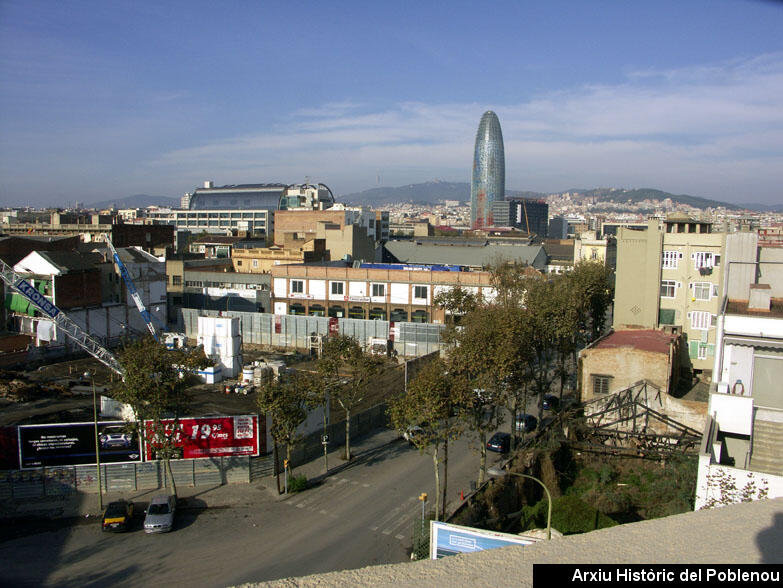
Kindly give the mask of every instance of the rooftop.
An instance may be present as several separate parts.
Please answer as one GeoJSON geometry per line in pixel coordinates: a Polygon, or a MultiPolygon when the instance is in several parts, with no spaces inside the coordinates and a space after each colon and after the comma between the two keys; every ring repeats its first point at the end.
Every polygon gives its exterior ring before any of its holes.
{"type": "Polygon", "coordinates": [[[745,300],[728,300],[726,307],[725,314],[735,314],[762,317],[779,318],[783,318],[783,299],[777,298],[773,298],[770,302],[770,311],[748,309],[749,301],[745,300]]]}
{"type": "Polygon", "coordinates": [[[625,347],[631,347],[640,350],[668,354],[671,342],[675,340],[678,336],[665,333],[659,330],[619,330],[612,333],[596,342],[593,348],[607,349],[625,347]]]}

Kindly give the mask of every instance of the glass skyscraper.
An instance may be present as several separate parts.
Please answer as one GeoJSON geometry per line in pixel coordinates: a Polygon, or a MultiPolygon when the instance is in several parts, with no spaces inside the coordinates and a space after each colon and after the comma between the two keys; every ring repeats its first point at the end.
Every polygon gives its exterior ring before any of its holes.
{"type": "Polygon", "coordinates": [[[476,136],[471,187],[471,228],[476,229],[493,226],[492,202],[505,199],[505,163],[503,137],[499,121],[496,114],[492,111],[486,111],[480,121],[476,136]]]}

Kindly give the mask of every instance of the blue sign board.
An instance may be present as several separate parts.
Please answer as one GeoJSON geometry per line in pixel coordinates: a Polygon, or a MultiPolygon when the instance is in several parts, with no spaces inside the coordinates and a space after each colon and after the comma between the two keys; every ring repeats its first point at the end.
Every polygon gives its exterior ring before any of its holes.
{"type": "Polygon", "coordinates": [[[537,542],[536,538],[509,534],[433,521],[431,521],[430,532],[430,559],[437,559],[447,556],[462,553],[469,553],[513,545],[527,545],[537,542]]]}
{"type": "Polygon", "coordinates": [[[55,306],[40,292],[33,286],[24,279],[20,279],[15,285],[17,290],[31,301],[45,313],[52,318],[54,318],[59,314],[60,310],[55,306]]]}

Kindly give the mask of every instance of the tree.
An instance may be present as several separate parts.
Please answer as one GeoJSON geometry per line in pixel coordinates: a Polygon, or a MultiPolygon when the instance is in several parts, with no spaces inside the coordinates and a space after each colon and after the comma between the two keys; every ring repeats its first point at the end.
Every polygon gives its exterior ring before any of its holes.
{"type": "Polygon", "coordinates": [[[182,430],[178,418],[187,413],[188,402],[187,389],[192,383],[192,370],[206,367],[209,363],[201,347],[189,352],[179,349],[169,349],[149,336],[127,344],[119,355],[119,360],[125,371],[124,379],[114,389],[115,399],[131,406],[136,416],[138,437],[145,440],[146,444],[154,449],[156,456],[164,461],[165,470],[170,481],[172,494],[176,495],[176,485],[172,474],[170,460],[180,452],[182,430]]]}
{"type": "Polygon", "coordinates": [[[481,298],[479,294],[475,294],[459,286],[457,286],[440,292],[434,296],[433,303],[446,311],[446,319],[448,323],[458,324],[463,316],[476,309],[481,302],[481,298]]]}
{"type": "Polygon", "coordinates": [[[389,415],[393,427],[402,432],[418,426],[417,434],[411,437],[411,442],[423,453],[432,447],[435,482],[435,512],[436,520],[444,518],[447,492],[448,454],[448,442],[457,437],[460,431],[459,423],[452,415],[455,401],[453,395],[453,383],[442,360],[439,358],[425,364],[409,384],[406,393],[392,400],[389,407],[389,415]],[[440,463],[444,467],[442,487],[440,481],[440,463]],[[439,446],[443,442],[443,459],[439,459],[439,446]]]}
{"type": "Polygon", "coordinates": [[[384,359],[379,356],[373,355],[364,351],[359,343],[354,338],[342,335],[330,336],[324,344],[321,356],[317,362],[317,370],[321,377],[323,385],[346,413],[346,429],[345,460],[351,460],[350,445],[350,420],[352,411],[364,398],[368,384],[375,374],[377,374],[384,359]]]}
{"type": "Polygon", "coordinates": [[[280,490],[278,446],[284,445],[286,453],[286,463],[290,463],[291,457],[291,449],[301,440],[301,436],[297,431],[300,424],[306,419],[311,386],[311,378],[308,374],[297,372],[282,374],[276,378],[270,371],[258,391],[257,404],[260,412],[266,415],[271,419],[270,433],[274,443],[274,468],[279,494],[280,490]]]}
{"type": "Polygon", "coordinates": [[[464,317],[459,331],[447,357],[447,368],[451,376],[461,419],[467,428],[475,433],[479,441],[480,461],[478,483],[482,484],[486,476],[486,446],[487,436],[502,425],[504,418],[501,408],[505,405],[509,380],[520,367],[521,328],[521,314],[491,303],[478,308],[464,317]]]}

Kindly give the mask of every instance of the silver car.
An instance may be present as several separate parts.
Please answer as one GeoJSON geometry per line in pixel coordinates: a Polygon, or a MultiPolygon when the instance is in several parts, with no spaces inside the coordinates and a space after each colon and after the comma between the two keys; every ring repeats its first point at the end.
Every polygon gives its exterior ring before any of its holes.
{"type": "Polygon", "coordinates": [[[144,529],[145,533],[159,533],[172,531],[173,523],[176,509],[177,497],[174,495],[160,495],[152,498],[146,511],[145,510],[144,529]]]}

